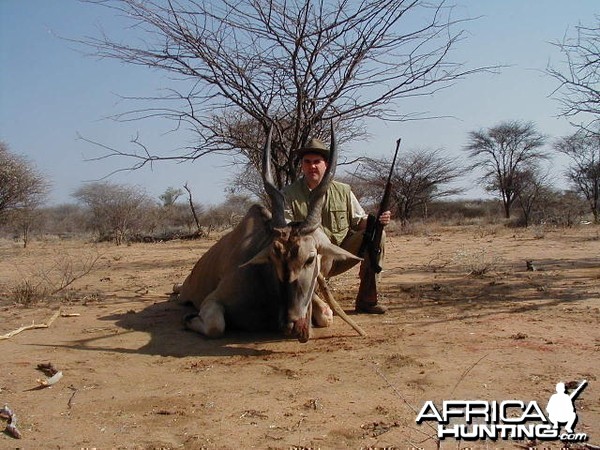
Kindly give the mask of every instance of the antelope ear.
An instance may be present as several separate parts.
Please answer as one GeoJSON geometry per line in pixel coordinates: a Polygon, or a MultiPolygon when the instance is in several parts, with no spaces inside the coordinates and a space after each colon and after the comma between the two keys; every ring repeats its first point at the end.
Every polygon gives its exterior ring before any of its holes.
{"type": "Polygon", "coordinates": [[[248,261],[244,263],[239,266],[240,268],[244,267],[248,265],[254,265],[265,264],[270,263],[270,256],[269,258],[271,247],[267,246],[248,261]]]}
{"type": "Polygon", "coordinates": [[[352,261],[359,262],[363,260],[363,259],[345,250],[340,247],[330,243],[323,245],[319,248],[319,254],[326,258],[329,258],[336,261],[352,261]]]}

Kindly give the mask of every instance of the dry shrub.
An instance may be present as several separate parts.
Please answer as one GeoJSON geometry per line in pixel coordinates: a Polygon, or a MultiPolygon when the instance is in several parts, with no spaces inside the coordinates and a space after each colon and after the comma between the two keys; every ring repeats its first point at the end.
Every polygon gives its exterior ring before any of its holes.
{"type": "MultiPolygon", "coordinates": [[[[406,222],[401,225],[401,232],[398,234],[413,236],[429,236],[430,232],[431,225],[425,222],[421,221],[415,221],[413,222],[406,222]]],[[[389,227],[386,227],[386,233],[388,232],[387,229],[389,227]]]]}
{"type": "Polygon", "coordinates": [[[443,252],[437,252],[435,256],[429,260],[425,266],[425,270],[435,273],[443,269],[448,266],[452,261],[445,257],[443,252]]]}
{"type": "Polygon", "coordinates": [[[396,221],[397,220],[393,220],[385,227],[385,231],[388,236],[395,236],[403,234],[403,230],[400,222],[396,221]]]}
{"type": "Polygon", "coordinates": [[[498,235],[500,225],[494,224],[488,224],[486,225],[481,225],[477,226],[475,233],[475,237],[481,239],[489,237],[494,237],[498,235]]]}
{"type": "Polygon", "coordinates": [[[101,256],[96,249],[92,253],[74,256],[66,252],[58,254],[48,266],[40,266],[27,278],[20,282],[9,290],[9,294],[12,301],[18,304],[26,306],[32,306],[44,300],[49,300],[55,298],[59,294],[67,299],[72,299],[72,293],[68,292],[68,288],[76,281],[91,273],[96,267],[101,256]]]}
{"type": "Polygon", "coordinates": [[[482,248],[474,250],[458,250],[451,260],[462,270],[473,276],[482,276],[486,274],[497,270],[501,261],[499,256],[485,248],[482,248]]]}
{"type": "Polygon", "coordinates": [[[75,256],[68,254],[61,255],[55,259],[52,265],[48,268],[39,272],[40,277],[51,287],[51,294],[56,294],[64,290],[70,286],[76,281],[92,272],[101,256],[97,251],[81,256],[75,256]]]}
{"type": "Polygon", "coordinates": [[[533,238],[536,239],[542,239],[545,237],[546,231],[544,226],[542,225],[538,225],[540,226],[531,226],[530,229],[533,238]]]}
{"type": "Polygon", "coordinates": [[[9,294],[15,303],[25,306],[30,306],[35,304],[47,297],[47,290],[38,283],[36,284],[32,282],[33,281],[28,279],[23,281],[11,289],[9,294]]]}

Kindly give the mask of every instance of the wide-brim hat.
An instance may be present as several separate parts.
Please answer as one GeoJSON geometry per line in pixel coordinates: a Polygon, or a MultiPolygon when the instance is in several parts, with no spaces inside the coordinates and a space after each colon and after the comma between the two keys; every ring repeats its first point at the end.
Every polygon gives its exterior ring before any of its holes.
{"type": "Polygon", "coordinates": [[[296,152],[298,157],[301,158],[308,153],[313,153],[318,154],[324,157],[324,159],[329,160],[330,154],[330,149],[320,140],[316,138],[311,138],[303,147],[299,148],[296,152]]]}

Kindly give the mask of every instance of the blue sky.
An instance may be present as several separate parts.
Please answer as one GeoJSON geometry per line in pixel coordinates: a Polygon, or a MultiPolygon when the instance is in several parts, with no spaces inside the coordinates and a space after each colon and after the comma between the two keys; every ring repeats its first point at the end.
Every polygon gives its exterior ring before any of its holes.
{"type": "MultiPolygon", "coordinates": [[[[143,140],[159,147],[171,148],[183,144],[183,137],[169,132],[172,124],[159,121],[128,123],[116,123],[106,117],[131,109],[134,105],[121,101],[119,96],[150,96],[169,83],[165,75],[149,69],[129,66],[114,60],[103,60],[85,55],[73,44],[59,37],[78,38],[98,35],[100,28],[126,36],[125,22],[107,9],[73,0],[0,0],[0,138],[16,153],[26,155],[52,183],[51,203],[73,202],[72,193],[85,182],[99,179],[130,162],[123,160],[92,162],[85,160],[101,155],[97,148],[77,138],[78,134],[115,147],[125,145],[139,133],[143,140]]],[[[578,23],[591,24],[595,14],[600,13],[600,3],[596,0],[456,0],[456,16],[479,19],[466,24],[467,38],[458,45],[452,59],[472,66],[506,65],[499,74],[478,74],[458,82],[453,86],[434,95],[412,100],[403,104],[407,109],[451,118],[394,124],[374,122],[368,124],[370,140],[350,144],[343,150],[354,156],[367,152],[374,157],[392,153],[397,137],[403,137],[403,148],[444,148],[449,155],[460,155],[469,131],[488,128],[506,120],[533,121],[539,131],[553,138],[574,132],[566,119],[558,117],[560,104],[550,96],[557,82],[543,73],[548,63],[559,67],[563,56],[550,44],[573,32],[578,23]]],[[[207,204],[221,203],[232,173],[227,159],[211,156],[192,163],[158,163],[152,168],[112,175],[108,181],[141,185],[156,199],[169,186],[180,187],[188,181],[197,201],[207,204]]],[[[462,181],[469,197],[483,196],[472,175],[462,181]]],[[[566,162],[557,157],[551,166],[559,187],[566,186],[561,176],[566,162]]]]}

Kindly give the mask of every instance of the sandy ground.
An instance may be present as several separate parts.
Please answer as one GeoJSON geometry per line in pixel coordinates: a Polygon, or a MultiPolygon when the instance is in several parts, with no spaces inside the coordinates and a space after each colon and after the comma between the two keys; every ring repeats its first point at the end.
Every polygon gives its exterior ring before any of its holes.
{"type": "MultiPolygon", "coordinates": [[[[207,340],[182,328],[181,317],[192,309],[168,299],[173,283],[182,281],[197,259],[214,241],[173,242],[116,246],[57,240],[34,241],[27,250],[12,241],[0,241],[0,335],[26,325],[44,323],[60,308],[62,313],[48,328],[30,329],[0,341],[0,402],[15,410],[22,440],[0,433],[0,448],[51,449],[96,448],[150,449],[309,448],[527,448],[528,440],[457,441],[451,437],[438,442],[436,428],[415,422],[418,412],[428,399],[440,406],[444,400],[535,400],[544,409],[558,382],[589,382],[575,402],[579,420],[575,431],[587,434],[590,444],[600,445],[600,232],[599,228],[511,230],[500,227],[457,227],[389,237],[386,271],[380,285],[389,313],[384,316],[353,315],[369,336],[361,337],[337,317],[332,328],[317,329],[306,345],[273,333],[260,335],[231,332],[223,339],[207,340]],[[24,305],[26,290],[57,289],[77,277],[55,300],[24,305]],[[45,378],[36,365],[51,362],[64,376],[55,386],[39,390],[37,380],[45,378]],[[527,271],[525,260],[532,260],[537,271],[527,271]]],[[[350,314],[358,285],[356,269],[330,281],[338,300],[350,314]]],[[[537,448],[562,448],[560,441],[537,442],[537,448]]]]}

